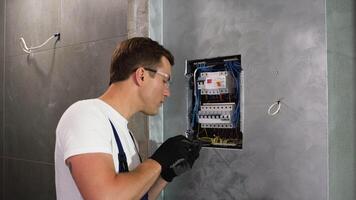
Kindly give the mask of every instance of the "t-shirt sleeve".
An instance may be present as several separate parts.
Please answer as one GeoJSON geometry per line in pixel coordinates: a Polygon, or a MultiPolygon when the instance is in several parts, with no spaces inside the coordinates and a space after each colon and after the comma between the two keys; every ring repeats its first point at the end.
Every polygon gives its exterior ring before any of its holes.
{"type": "Polygon", "coordinates": [[[86,106],[78,105],[74,105],[67,110],[62,117],[57,128],[57,136],[60,142],[61,147],[64,156],[64,160],[72,156],[81,154],[90,153],[106,153],[111,154],[112,150],[111,144],[110,123],[108,119],[97,109],[86,106]]]}

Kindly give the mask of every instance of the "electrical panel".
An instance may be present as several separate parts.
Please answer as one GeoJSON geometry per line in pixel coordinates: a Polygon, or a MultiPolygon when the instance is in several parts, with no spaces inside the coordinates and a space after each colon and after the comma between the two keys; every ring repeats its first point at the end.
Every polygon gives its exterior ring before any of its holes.
{"type": "Polygon", "coordinates": [[[243,97],[243,75],[241,65],[241,55],[230,56],[204,59],[190,60],[186,60],[186,65],[185,74],[189,82],[189,87],[188,126],[187,135],[190,139],[197,140],[207,147],[235,148],[242,149],[242,128],[243,122],[241,109],[243,97]]]}

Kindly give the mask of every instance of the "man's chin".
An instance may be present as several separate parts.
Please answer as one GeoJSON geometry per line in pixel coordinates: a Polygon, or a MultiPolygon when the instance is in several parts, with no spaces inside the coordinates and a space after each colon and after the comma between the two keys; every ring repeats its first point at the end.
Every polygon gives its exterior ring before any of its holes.
{"type": "Polygon", "coordinates": [[[156,107],[152,108],[145,107],[149,109],[146,109],[142,111],[141,112],[146,115],[153,116],[158,114],[161,106],[162,106],[162,103],[156,107]]]}
{"type": "Polygon", "coordinates": [[[142,113],[149,116],[153,116],[158,114],[158,109],[154,111],[142,111],[142,113]]]}

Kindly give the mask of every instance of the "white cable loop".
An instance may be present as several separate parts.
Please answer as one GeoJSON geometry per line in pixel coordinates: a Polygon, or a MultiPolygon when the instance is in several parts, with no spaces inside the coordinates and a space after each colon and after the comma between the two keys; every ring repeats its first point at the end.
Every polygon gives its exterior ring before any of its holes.
{"type": "Polygon", "coordinates": [[[277,114],[280,110],[281,106],[281,101],[279,100],[277,101],[270,106],[268,110],[268,115],[273,116],[277,114]],[[275,106],[276,107],[277,105],[277,108],[273,113],[272,110],[275,106]]]}
{"type": "Polygon", "coordinates": [[[43,43],[40,45],[33,47],[28,48],[25,41],[23,37],[20,38],[20,40],[21,44],[20,42],[23,51],[29,54],[33,51],[32,50],[38,49],[42,47],[47,44],[50,40],[56,37],[58,37],[58,41],[60,37],[60,33],[57,33],[53,35],[49,38],[43,43]]]}
{"type": "Polygon", "coordinates": [[[29,55],[31,53],[26,44],[24,40],[25,39],[21,37],[20,39],[21,43],[20,44],[24,52],[28,53],[29,55]]]}

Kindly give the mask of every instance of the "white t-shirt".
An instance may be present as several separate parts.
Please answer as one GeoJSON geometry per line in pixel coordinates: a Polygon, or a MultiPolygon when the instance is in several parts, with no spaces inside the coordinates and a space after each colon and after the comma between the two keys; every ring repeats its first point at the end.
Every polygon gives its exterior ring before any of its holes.
{"type": "Polygon", "coordinates": [[[87,153],[105,153],[112,154],[112,156],[116,171],[118,174],[118,150],[114,135],[109,119],[111,120],[118,134],[127,158],[129,170],[132,170],[137,167],[140,163],[138,152],[136,150],[136,146],[130,135],[127,125],[128,121],[109,105],[99,99],[91,99],[87,100],[83,100],[75,103],[67,109],[61,118],[57,127],[56,132],[55,159],[55,177],[57,200],[81,200],[83,199],[72,177],[67,165],[65,164],[65,160],[70,157],[75,155],[87,153]]]}

